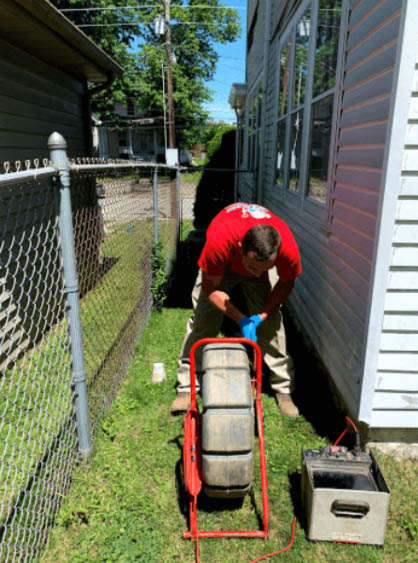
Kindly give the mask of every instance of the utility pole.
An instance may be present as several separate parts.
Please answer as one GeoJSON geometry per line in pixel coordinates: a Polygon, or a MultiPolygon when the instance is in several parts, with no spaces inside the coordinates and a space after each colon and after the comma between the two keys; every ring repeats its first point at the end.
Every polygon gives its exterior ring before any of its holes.
{"type": "Polygon", "coordinates": [[[169,148],[175,148],[174,119],[173,87],[172,72],[172,59],[171,38],[170,15],[170,0],[162,0],[165,14],[165,43],[167,66],[167,87],[168,109],[168,144],[169,148]]]}

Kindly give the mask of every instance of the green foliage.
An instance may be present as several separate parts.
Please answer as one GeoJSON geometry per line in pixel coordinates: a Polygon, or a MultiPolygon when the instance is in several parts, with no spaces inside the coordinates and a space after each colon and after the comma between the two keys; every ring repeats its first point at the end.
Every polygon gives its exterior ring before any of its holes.
{"type": "MultiPolygon", "coordinates": [[[[205,164],[208,164],[215,154],[216,152],[220,150],[224,136],[227,133],[231,131],[235,131],[235,126],[226,124],[221,124],[214,127],[211,137],[207,140],[206,149],[206,159],[205,164]]],[[[234,155],[231,156],[234,158],[234,155]]]]}
{"type": "Polygon", "coordinates": [[[166,295],[167,279],[165,271],[165,261],[162,242],[154,243],[152,250],[152,274],[151,289],[153,300],[153,307],[157,312],[161,312],[164,303],[166,299],[166,295]]]}
{"type": "MultiPolygon", "coordinates": [[[[161,116],[163,112],[162,64],[166,65],[165,36],[156,37],[154,33],[153,20],[164,13],[162,1],[154,0],[96,0],[93,7],[125,7],[119,10],[65,12],[76,25],[112,25],[112,27],[86,27],[82,29],[89,37],[124,68],[123,76],[112,83],[111,87],[94,98],[95,110],[101,119],[115,121],[114,108],[115,101],[126,104],[126,96],[134,98],[136,103],[147,115],[161,116]],[[121,25],[125,23],[138,25],[121,25]]],[[[211,91],[203,84],[213,78],[219,56],[215,49],[215,44],[233,42],[241,32],[241,28],[237,11],[233,9],[215,9],[222,6],[220,0],[171,0],[171,42],[177,61],[172,67],[177,144],[186,146],[198,141],[201,128],[207,121],[209,115],[202,106],[212,99],[211,91]]],[[[85,8],[89,4],[84,0],[51,0],[59,8],[85,8]]]]}

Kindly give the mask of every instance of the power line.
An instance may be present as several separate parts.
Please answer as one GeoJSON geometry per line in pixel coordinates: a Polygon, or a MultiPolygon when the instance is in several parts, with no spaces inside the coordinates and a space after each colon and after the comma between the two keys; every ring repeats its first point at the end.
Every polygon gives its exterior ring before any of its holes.
{"type": "MultiPolygon", "coordinates": [[[[147,26],[152,25],[152,22],[140,22],[136,23],[122,23],[100,24],[85,24],[77,25],[78,28],[95,27],[107,27],[130,26],[136,26],[145,25],[147,26]]],[[[216,22],[175,22],[174,25],[199,25],[201,26],[220,25],[216,22]]]]}
{"type": "MultiPolygon", "coordinates": [[[[82,12],[99,11],[108,11],[131,10],[147,9],[162,8],[160,4],[156,5],[142,6],[123,6],[117,7],[81,8],[66,8],[59,10],[62,12],[77,12],[84,11],[82,12]]],[[[237,7],[233,6],[214,6],[198,5],[192,6],[172,6],[173,8],[178,9],[183,9],[183,10],[199,8],[200,9],[209,9],[230,10],[228,9],[237,10],[246,10],[246,7],[242,6],[237,7]]]]}

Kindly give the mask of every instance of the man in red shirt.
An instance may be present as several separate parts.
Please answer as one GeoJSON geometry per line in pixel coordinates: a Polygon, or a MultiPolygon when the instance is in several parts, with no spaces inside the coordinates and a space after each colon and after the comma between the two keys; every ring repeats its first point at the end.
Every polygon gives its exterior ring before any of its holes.
{"type": "MultiPolygon", "coordinates": [[[[288,416],[298,416],[298,410],[291,397],[293,386],[293,364],[286,352],[286,341],[280,308],[292,291],[296,278],[302,271],[297,243],[287,225],[266,208],[256,204],[235,203],[222,210],[210,223],[206,236],[206,242],[198,262],[200,270],[192,294],[194,314],[189,320],[178,364],[177,385],[177,395],[170,409],[172,414],[188,411],[190,404],[190,382],[189,353],[193,344],[201,338],[218,336],[224,313],[238,324],[243,336],[258,342],[270,372],[270,384],[275,395],[279,411],[288,416]],[[238,283],[241,287],[251,316],[245,316],[231,301],[229,293],[238,283]]],[[[199,376],[202,347],[196,351],[196,371],[199,376]]],[[[195,388],[199,389],[198,377],[195,388]]]]}

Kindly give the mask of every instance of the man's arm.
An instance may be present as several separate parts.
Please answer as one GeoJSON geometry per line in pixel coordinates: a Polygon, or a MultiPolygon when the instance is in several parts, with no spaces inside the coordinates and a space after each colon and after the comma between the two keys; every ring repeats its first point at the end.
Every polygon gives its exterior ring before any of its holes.
{"type": "Polygon", "coordinates": [[[284,279],[279,279],[270,293],[259,316],[261,317],[262,321],[266,320],[271,313],[272,313],[285,302],[291,292],[293,288],[295,283],[295,279],[286,280],[284,279]]]}
{"type": "Polygon", "coordinates": [[[202,289],[205,294],[211,303],[217,308],[238,324],[240,323],[241,319],[245,317],[238,308],[234,306],[228,294],[219,289],[222,281],[222,276],[210,276],[203,272],[202,273],[202,289]]]}

